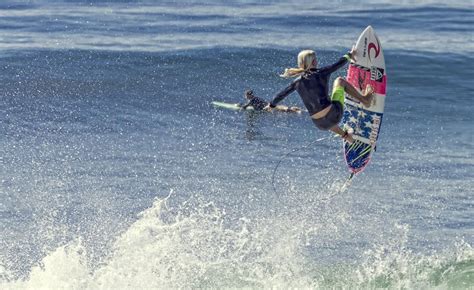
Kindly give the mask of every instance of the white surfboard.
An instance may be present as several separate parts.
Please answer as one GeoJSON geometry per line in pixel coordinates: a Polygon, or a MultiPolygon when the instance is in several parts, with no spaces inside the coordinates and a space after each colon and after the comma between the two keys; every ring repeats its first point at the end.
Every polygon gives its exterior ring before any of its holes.
{"type": "Polygon", "coordinates": [[[346,79],[356,88],[362,92],[369,83],[374,90],[374,98],[370,107],[366,107],[346,93],[346,97],[344,113],[342,121],[343,126],[347,129],[352,128],[354,141],[351,145],[343,140],[344,153],[346,162],[351,172],[355,174],[360,172],[366,167],[370,160],[378,139],[384,110],[387,80],[385,62],[381,44],[373,28],[369,25],[359,37],[356,44],[355,60],[350,63],[346,79]]]}
{"type": "MultiPolygon", "coordinates": [[[[241,109],[241,105],[237,103],[228,103],[216,101],[212,101],[211,103],[216,107],[218,107],[237,111],[241,109]]],[[[251,106],[249,106],[245,109],[247,110],[252,111],[255,109],[251,106]]]]}

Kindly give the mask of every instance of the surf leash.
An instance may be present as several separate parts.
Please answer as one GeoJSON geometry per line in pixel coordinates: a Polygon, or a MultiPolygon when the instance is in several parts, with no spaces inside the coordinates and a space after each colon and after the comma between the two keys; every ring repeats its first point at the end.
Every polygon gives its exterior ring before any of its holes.
{"type": "MultiPolygon", "coordinates": [[[[312,145],[331,138],[334,136],[330,136],[326,137],[320,138],[310,142],[303,146],[292,150],[288,152],[283,156],[280,159],[274,169],[273,172],[271,180],[272,184],[272,187],[275,194],[278,194],[275,185],[275,178],[276,172],[283,160],[289,156],[291,154],[295,153],[308,147],[312,145]]],[[[351,184],[353,177],[357,174],[353,171],[348,178],[340,188],[333,194],[327,197],[321,199],[321,201],[329,201],[335,196],[346,191],[351,184]]]]}
{"type": "Polygon", "coordinates": [[[287,153],[283,156],[281,157],[274,169],[273,172],[271,180],[273,189],[275,194],[278,194],[276,190],[275,183],[275,178],[276,172],[282,161],[291,154],[294,153],[295,153],[308,147],[319,142],[332,138],[332,136],[330,136],[326,137],[320,138],[310,142],[303,146],[292,150],[287,153]]]}
{"type": "Polygon", "coordinates": [[[355,174],[356,173],[352,172],[349,177],[344,183],[339,190],[335,195],[343,192],[351,185],[352,180],[355,175],[355,174]]]}

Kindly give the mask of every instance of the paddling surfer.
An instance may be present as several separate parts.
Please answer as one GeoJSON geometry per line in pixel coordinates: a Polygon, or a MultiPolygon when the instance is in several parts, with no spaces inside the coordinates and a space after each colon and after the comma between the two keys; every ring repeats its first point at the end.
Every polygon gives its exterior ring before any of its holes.
{"type": "MultiPolygon", "coordinates": [[[[244,111],[247,107],[251,106],[253,107],[255,111],[261,111],[270,104],[266,101],[254,95],[252,90],[246,90],[244,94],[244,97],[249,101],[240,107],[244,111]]],[[[278,105],[280,106],[275,106],[276,110],[286,112],[293,112],[297,113],[301,112],[301,109],[297,107],[290,107],[284,106],[278,105]]]]}

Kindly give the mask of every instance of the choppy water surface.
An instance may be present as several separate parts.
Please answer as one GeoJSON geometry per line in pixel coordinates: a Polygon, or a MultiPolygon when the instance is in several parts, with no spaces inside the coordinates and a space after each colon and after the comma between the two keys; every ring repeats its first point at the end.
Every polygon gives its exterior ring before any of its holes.
{"type": "MultiPolygon", "coordinates": [[[[322,3],[240,1],[231,3],[126,2],[114,3],[83,1],[42,1],[0,4],[0,162],[1,197],[0,208],[0,288],[84,288],[275,287],[442,288],[468,288],[474,286],[474,229],[472,120],[473,4],[462,1],[443,3],[435,1],[405,1],[399,4],[378,1],[322,3]],[[367,170],[357,176],[348,190],[330,199],[348,176],[338,139],[328,139],[303,149],[303,145],[329,134],[316,129],[306,115],[264,114],[259,115],[214,109],[210,101],[242,102],[242,91],[251,87],[257,95],[269,99],[288,83],[277,75],[286,67],[293,66],[299,49],[315,48],[322,64],[330,64],[349,49],[365,26],[373,25],[384,46],[389,82],[385,116],[377,151],[367,170]],[[284,158],[271,181],[274,168],[285,154],[298,148],[302,149],[284,158]]],[[[303,105],[296,94],[284,101],[289,105],[303,105]]]]}

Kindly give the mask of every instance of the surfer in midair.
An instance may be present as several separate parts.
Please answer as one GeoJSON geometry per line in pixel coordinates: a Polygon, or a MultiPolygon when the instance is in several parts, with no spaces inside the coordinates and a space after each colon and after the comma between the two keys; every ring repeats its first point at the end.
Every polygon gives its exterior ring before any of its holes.
{"type": "Polygon", "coordinates": [[[344,95],[345,92],[361,102],[367,107],[370,106],[373,96],[373,88],[368,85],[362,94],[347,81],[343,78],[339,77],[333,82],[333,89],[330,97],[328,93],[329,81],[331,74],[345,65],[350,60],[354,58],[355,49],[353,47],[351,51],[346,54],[335,63],[326,67],[318,68],[318,64],[316,54],[313,50],[303,50],[298,55],[298,68],[290,68],[285,70],[281,77],[290,78],[296,78],[285,88],[277,94],[274,98],[264,109],[269,110],[276,107],[276,105],[290,94],[296,90],[300,96],[308,111],[314,124],[321,130],[330,130],[336,133],[351,144],[353,140],[351,133],[344,130],[338,125],[343,115],[343,110],[345,98],[344,95]]]}

